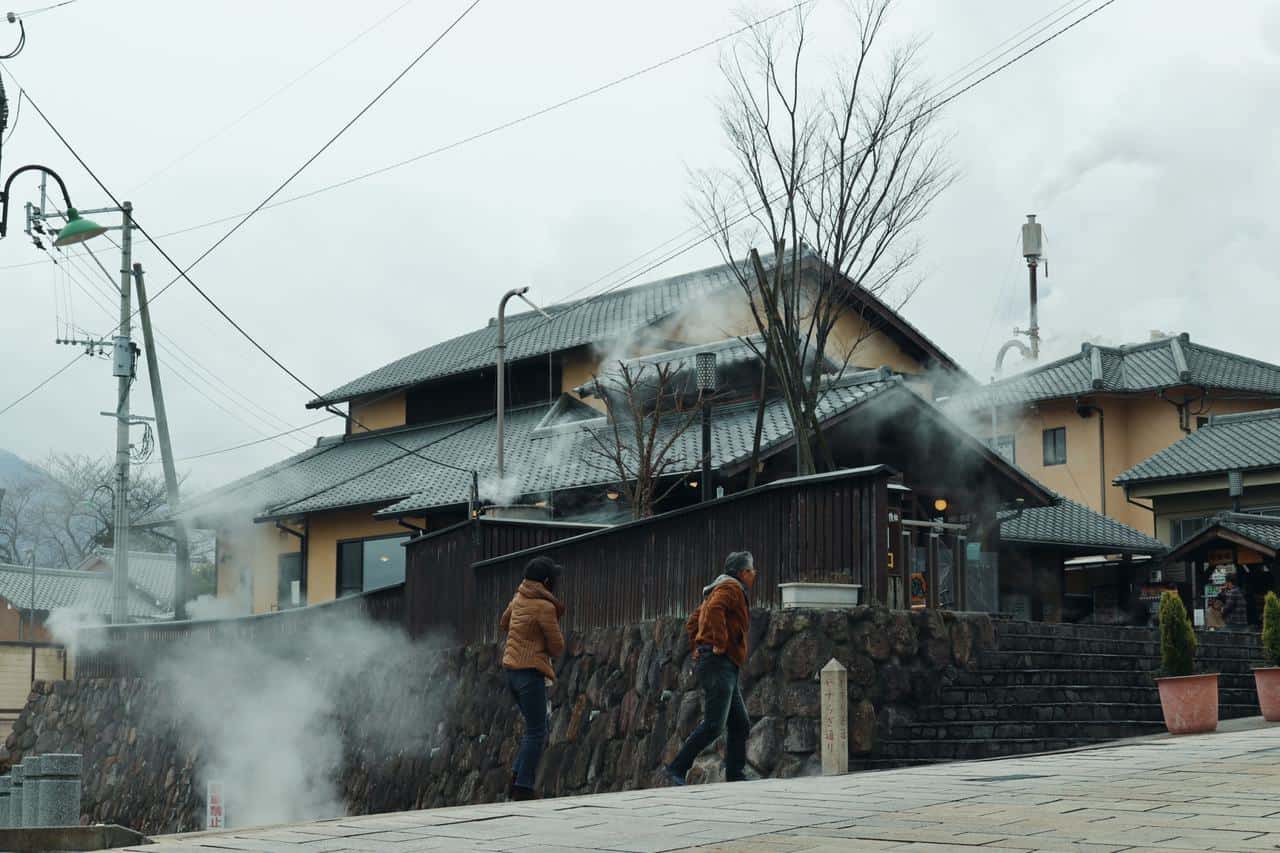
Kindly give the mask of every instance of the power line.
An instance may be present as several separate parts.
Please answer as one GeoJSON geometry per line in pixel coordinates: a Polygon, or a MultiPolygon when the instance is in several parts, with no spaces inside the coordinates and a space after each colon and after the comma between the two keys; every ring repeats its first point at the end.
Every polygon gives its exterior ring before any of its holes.
{"type": "MultiPolygon", "coordinates": [[[[543,116],[667,66],[740,35],[745,32],[815,2],[815,0],[801,2],[730,32],[597,86],[473,134],[403,160],[359,174],[296,196],[286,198],[262,208],[268,210],[300,201],[368,179],[421,161],[455,149],[543,116]]],[[[162,238],[180,235],[235,220],[243,214],[234,214],[158,235],[162,238]]]]}
{"type": "MultiPolygon", "coordinates": [[[[1000,73],[1023,58],[1059,37],[1117,1],[1106,0],[1102,4],[986,73],[947,96],[935,101],[905,122],[887,132],[884,137],[891,136],[941,109],[969,91],[1000,73]]],[[[691,242],[591,297],[571,305],[556,315],[512,336],[507,340],[508,345],[579,309],[633,281],[640,276],[688,252],[713,238],[717,232],[706,232],[694,238],[691,242]]],[[[821,177],[833,169],[866,150],[866,146],[815,174],[803,179],[799,184],[803,185],[821,177]]],[[[762,210],[764,206],[748,205],[746,211],[739,216],[726,222],[723,227],[731,228],[743,222],[762,210]]],[[[691,230],[702,230],[700,225],[682,232],[686,234],[691,230]]],[[[781,195],[771,201],[780,200],[781,195]]]]}
{"type": "MultiPolygon", "coordinates": [[[[305,425],[299,426],[287,431],[281,432],[258,439],[219,449],[194,454],[176,459],[175,462],[187,462],[212,457],[258,445],[307,429],[324,424],[334,416],[328,415],[326,417],[305,425]]],[[[146,464],[159,464],[160,460],[156,460],[146,464]]]]}
{"type": "Polygon", "coordinates": [[[45,12],[71,5],[79,0],[63,0],[61,2],[35,9],[17,13],[13,13],[14,17],[19,20],[32,17],[45,12]]]}
{"type": "Polygon", "coordinates": [[[81,355],[77,354],[72,360],[40,382],[30,390],[22,395],[0,410],[0,417],[35,394],[71,367],[80,359],[81,355]]]}
{"type": "Polygon", "coordinates": [[[206,138],[142,180],[134,189],[135,193],[146,185],[230,130],[346,50],[410,5],[415,0],[405,0],[401,4],[379,19],[367,28],[259,102],[206,138]]]}

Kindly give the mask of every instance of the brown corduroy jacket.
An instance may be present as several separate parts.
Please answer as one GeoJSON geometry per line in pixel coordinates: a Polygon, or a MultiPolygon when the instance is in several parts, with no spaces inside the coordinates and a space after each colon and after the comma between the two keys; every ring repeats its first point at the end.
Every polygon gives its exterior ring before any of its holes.
{"type": "Polygon", "coordinates": [[[539,581],[523,580],[500,620],[500,628],[508,632],[502,663],[505,669],[536,669],[554,682],[556,672],[550,660],[562,652],[565,644],[559,621],[565,610],[564,605],[539,581]]]}
{"type": "Polygon", "coordinates": [[[703,644],[718,649],[740,668],[745,664],[748,654],[748,637],[750,626],[750,611],[746,590],[738,580],[723,574],[704,590],[704,600],[691,614],[685,625],[693,650],[703,644]]]}

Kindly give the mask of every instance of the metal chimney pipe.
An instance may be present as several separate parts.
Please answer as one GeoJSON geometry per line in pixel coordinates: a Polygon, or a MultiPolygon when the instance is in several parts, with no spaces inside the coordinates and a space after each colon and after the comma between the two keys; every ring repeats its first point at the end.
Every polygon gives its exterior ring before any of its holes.
{"type": "Polygon", "coordinates": [[[505,393],[505,308],[510,299],[527,293],[530,288],[526,286],[509,290],[500,301],[497,320],[497,355],[496,359],[497,381],[496,421],[497,425],[496,446],[497,476],[500,484],[504,477],[505,470],[504,461],[505,393]]]}

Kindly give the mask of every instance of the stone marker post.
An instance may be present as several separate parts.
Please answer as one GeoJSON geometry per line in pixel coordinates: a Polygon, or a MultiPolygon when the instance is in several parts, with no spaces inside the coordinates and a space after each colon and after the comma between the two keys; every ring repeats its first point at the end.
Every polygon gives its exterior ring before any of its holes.
{"type": "Polygon", "coordinates": [[[21,811],[22,827],[36,827],[40,825],[37,821],[37,813],[41,767],[41,759],[37,756],[28,756],[24,761],[22,813],[21,811]]]}
{"type": "Polygon", "coordinates": [[[0,776],[0,828],[4,828],[9,826],[9,805],[11,789],[11,777],[7,775],[0,776]]]}
{"type": "Polygon", "coordinates": [[[78,754],[47,754],[41,757],[37,821],[39,827],[67,827],[80,826],[82,757],[78,754]]]}
{"type": "Polygon", "coordinates": [[[847,773],[849,766],[849,718],[847,680],[847,669],[833,657],[823,668],[820,675],[821,689],[821,752],[823,775],[835,775],[847,773]]]}
{"type": "Polygon", "coordinates": [[[11,786],[9,827],[22,827],[22,810],[24,767],[21,763],[11,767],[11,786]]]}

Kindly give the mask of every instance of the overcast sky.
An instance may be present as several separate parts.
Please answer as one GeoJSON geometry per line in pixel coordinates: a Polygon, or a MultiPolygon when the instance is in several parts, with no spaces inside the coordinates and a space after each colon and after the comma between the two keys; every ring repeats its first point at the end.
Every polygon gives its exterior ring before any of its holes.
{"type": "MultiPolygon", "coordinates": [[[[1045,226],[1050,260],[1041,311],[1048,356],[1070,353],[1085,339],[1114,343],[1146,340],[1153,329],[1190,332],[1195,340],[1280,363],[1272,204],[1280,176],[1275,108],[1280,92],[1280,4],[1239,0],[1210,7],[1187,0],[1119,0],[1089,21],[951,104],[938,119],[959,177],[920,229],[922,286],[905,310],[907,317],[980,379],[988,379],[995,351],[1025,317],[1025,272],[1016,241],[1025,213],[1036,212],[1045,226]]],[[[548,304],[600,278],[593,291],[617,282],[608,273],[690,227],[688,170],[727,164],[714,104],[722,86],[714,47],[517,127],[371,179],[259,214],[192,273],[235,319],[320,392],[412,351],[484,324],[506,287],[529,283],[537,300],[548,304]]],[[[432,0],[183,3],[137,0],[82,0],[30,18],[26,50],[6,64],[101,177],[154,235],[249,210],[386,84],[465,4],[432,0]],[[214,139],[208,139],[390,13],[386,21],[214,139]]],[[[486,0],[361,121],[283,193],[293,196],[436,148],[691,48],[737,28],[738,0],[528,3],[486,0]]],[[[310,396],[257,353],[185,285],[179,283],[155,302],[156,326],[185,352],[162,353],[176,453],[185,456],[256,439],[318,418],[302,406],[310,396]]],[[[22,235],[22,203],[36,198],[35,178],[14,185],[9,237],[0,244],[1,409],[72,358],[73,350],[53,345],[60,318],[100,334],[115,322],[22,235]]],[[[54,450],[104,454],[114,450],[113,424],[97,413],[111,407],[115,388],[108,361],[84,359],[0,419],[0,447],[34,460],[54,450]]],[[[926,37],[922,72],[939,81],[1063,4],[1058,0],[900,0],[894,18],[894,35],[926,37]]],[[[26,104],[3,154],[3,172],[38,161],[63,173],[80,208],[100,207],[107,200],[26,104]]],[[[281,458],[339,423],[183,466],[198,486],[211,486],[281,458]]],[[[839,0],[816,0],[814,75],[851,34],[839,0]]],[[[226,223],[161,240],[178,261],[192,260],[231,226],[226,223]]],[[[173,277],[157,251],[136,241],[153,293],[173,277]]],[[[718,262],[706,246],[652,273],[658,277],[718,262]]],[[[80,282],[106,303],[101,271],[72,265],[80,282]]],[[[118,269],[118,253],[102,239],[92,243],[109,270],[118,269]]],[[[758,16],[784,9],[792,0],[762,0],[750,7],[758,16]]],[[[134,411],[152,412],[142,377],[134,411]]],[[[0,40],[16,39],[16,27],[0,22],[0,40]]],[[[18,93],[6,78],[13,113],[18,93]]]]}

